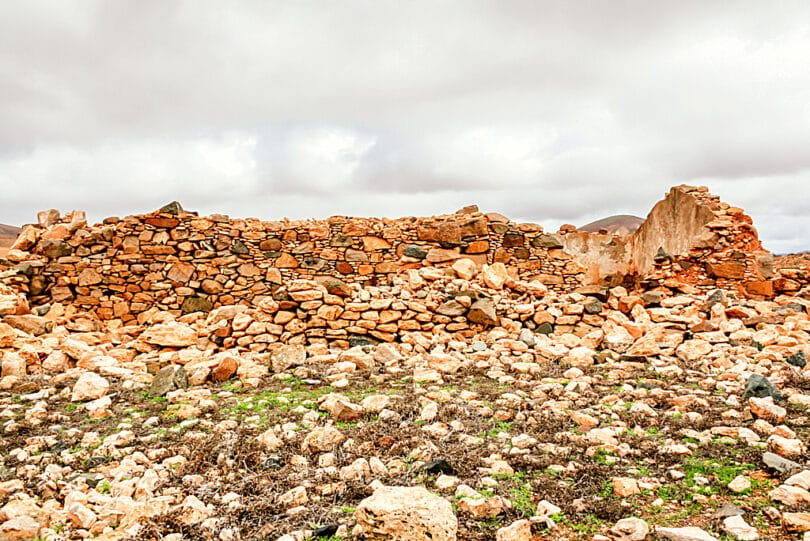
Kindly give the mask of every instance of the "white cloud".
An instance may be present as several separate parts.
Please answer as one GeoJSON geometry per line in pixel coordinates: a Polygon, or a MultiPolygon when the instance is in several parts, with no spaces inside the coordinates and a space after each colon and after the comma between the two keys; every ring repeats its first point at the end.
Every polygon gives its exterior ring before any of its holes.
{"type": "Polygon", "coordinates": [[[36,210],[44,208],[57,208],[64,211],[73,208],[86,208],[94,211],[113,210],[126,213],[151,210],[173,199],[198,202],[215,199],[222,195],[248,197],[258,189],[254,151],[257,142],[254,137],[233,134],[223,137],[194,139],[183,141],[160,139],[151,140],[123,141],[91,147],[79,147],[62,144],[45,146],[0,162],[0,183],[3,187],[4,200],[17,202],[15,207],[6,209],[6,213],[13,212],[18,222],[31,221],[36,210]]]}
{"type": "Polygon", "coordinates": [[[504,126],[490,125],[473,127],[454,133],[441,131],[428,138],[425,145],[435,178],[448,180],[460,189],[466,185],[495,190],[507,186],[525,185],[537,180],[541,174],[548,148],[556,139],[555,129],[529,125],[504,126]]]}
{"type": "Polygon", "coordinates": [[[280,188],[295,191],[319,191],[327,187],[330,191],[344,188],[355,179],[355,175],[364,157],[375,145],[376,137],[363,135],[346,129],[330,127],[294,130],[288,137],[286,154],[284,158],[283,170],[273,173],[274,167],[270,164],[272,178],[279,176],[287,185],[280,188]]]}
{"type": "Polygon", "coordinates": [[[451,210],[473,202],[519,219],[581,223],[615,212],[645,214],[673,183],[704,184],[752,214],[767,246],[784,251],[810,247],[802,232],[807,230],[810,121],[810,70],[810,4],[803,1],[712,3],[693,1],[666,3],[633,0],[618,4],[516,0],[500,2],[324,2],[106,1],[13,1],[0,2],[0,223],[28,222],[39,207],[88,208],[95,217],[148,210],[173,198],[201,211],[260,216],[352,214],[417,215],[451,210]]]}

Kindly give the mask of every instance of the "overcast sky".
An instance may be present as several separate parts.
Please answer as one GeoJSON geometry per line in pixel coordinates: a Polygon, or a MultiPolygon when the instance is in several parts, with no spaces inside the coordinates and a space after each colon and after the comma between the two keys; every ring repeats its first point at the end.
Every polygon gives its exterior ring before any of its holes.
{"type": "Polygon", "coordinates": [[[470,203],[554,230],[562,223],[582,224],[615,213],[645,214],[675,183],[704,184],[724,199],[749,211],[767,248],[778,253],[810,248],[810,2],[540,1],[256,1],[4,1],[0,3],[0,222],[18,225],[34,220],[37,209],[86,209],[91,220],[150,211],[176,198],[190,210],[266,219],[324,217],[337,214],[393,217],[451,212],[470,203]]]}

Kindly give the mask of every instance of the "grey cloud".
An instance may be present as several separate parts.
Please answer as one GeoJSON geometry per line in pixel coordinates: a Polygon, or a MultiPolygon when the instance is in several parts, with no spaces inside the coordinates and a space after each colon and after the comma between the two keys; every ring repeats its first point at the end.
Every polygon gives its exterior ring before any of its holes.
{"type": "Polygon", "coordinates": [[[450,211],[472,202],[519,219],[580,223],[612,213],[645,214],[673,183],[707,184],[733,204],[746,207],[767,243],[785,250],[810,247],[797,230],[807,230],[808,141],[810,137],[810,69],[810,5],[803,1],[726,3],[625,1],[617,2],[485,1],[415,3],[393,2],[324,2],[100,1],[38,1],[0,2],[0,222],[21,223],[42,207],[89,208],[96,217],[148,210],[174,198],[203,211],[267,217],[290,214],[298,217],[335,214],[416,215],[450,211]]]}

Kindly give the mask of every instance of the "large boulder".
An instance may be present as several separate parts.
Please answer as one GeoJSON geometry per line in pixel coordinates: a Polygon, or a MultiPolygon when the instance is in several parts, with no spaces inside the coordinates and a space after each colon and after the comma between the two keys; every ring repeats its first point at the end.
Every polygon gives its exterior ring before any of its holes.
{"type": "Polygon", "coordinates": [[[109,382],[103,377],[93,372],[86,372],[79,377],[74,386],[72,391],[71,398],[71,402],[94,400],[100,398],[105,395],[110,386],[109,382]]]}
{"type": "Polygon", "coordinates": [[[173,323],[158,324],[151,327],[141,334],[141,338],[145,341],[150,344],[167,347],[187,347],[193,345],[197,342],[197,332],[189,326],[180,323],[172,322],[173,323]]]}
{"type": "Polygon", "coordinates": [[[361,538],[366,540],[411,541],[421,541],[428,539],[435,541],[453,541],[457,540],[458,521],[449,502],[442,498],[431,493],[423,487],[390,487],[384,486],[379,488],[369,497],[360,502],[353,516],[362,531],[361,538]]]}

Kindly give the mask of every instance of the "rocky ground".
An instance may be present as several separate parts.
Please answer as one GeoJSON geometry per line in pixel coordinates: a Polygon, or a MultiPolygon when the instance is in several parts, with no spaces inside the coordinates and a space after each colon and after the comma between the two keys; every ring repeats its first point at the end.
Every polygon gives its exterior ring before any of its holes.
{"type": "Polygon", "coordinates": [[[268,353],[218,346],[217,336],[247,337],[252,324],[262,319],[261,310],[235,306],[182,316],[157,311],[138,326],[112,327],[59,306],[27,312],[24,298],[0,285],[0,423],[0,539],[280,539],[457,539],[461,540],[642,539],[801,539],[810,528],[810,370],[806,366],[810,328],[807,298],[779,298],[773,302],[746,300],[724,292],[631,295],[622,288],[592,295],[548,296],[537,302],[553,315],[598,315],[604,323],[588,333],[531,323],[537,307],[516,296],[496,326],[475,333],[415,332],[400,343],[356,344],[349,350],[330,349],[328,344],[275,344],[268,353]]]}

